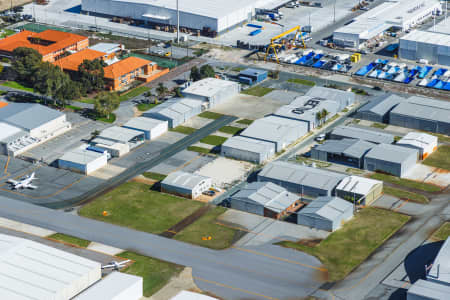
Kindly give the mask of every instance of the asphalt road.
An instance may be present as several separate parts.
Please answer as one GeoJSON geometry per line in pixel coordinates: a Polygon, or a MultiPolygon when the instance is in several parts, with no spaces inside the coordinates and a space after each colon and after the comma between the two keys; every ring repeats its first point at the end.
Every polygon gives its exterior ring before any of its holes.
{"type": "Polygon", "coordinates": [[[316,258],[295,250],[269,245],[262,247],[240,248],[231,248],[220,252],[147,233],[93,220],[0,196],[0,216],[17,221],[41,227],[58,232],[132,251],[145,255],[193,268],[193,274],[196,284],[202,289],[228,300],[239,299],[297,299],[305,297],[318,289],[324,281],[324,271],[316,258]]]}

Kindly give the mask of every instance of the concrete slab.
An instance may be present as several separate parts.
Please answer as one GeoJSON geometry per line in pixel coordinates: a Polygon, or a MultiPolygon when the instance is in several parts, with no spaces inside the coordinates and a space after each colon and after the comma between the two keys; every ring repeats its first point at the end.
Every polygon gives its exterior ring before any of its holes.
{"type": "Polygon", "coordinates": [[[215,107],[212,111],[224,114],[236,116],[242,118],[250,119],[254,120],[275,112],[278,108],[284,105],[282,102],[262,97],[251,96],[249,95],[241,94],[231,98],[225,102],[215,107]]]}
{"type": "Polygon", "coordinates": [[[107,180],[116,176],[121,173],[125,170],[125,168],[118,166],[110,164],[107,165],[107,166],[96,171],[90,174],[90,176],[91,176],[102,179],[107,180]]]}
{"type": "Polygon", "coordinates": [[[416,164],[409,172],[405,177],[406,178],[418,181],[432,184],[437,185],[443,188],[447,187],[450,181],[450,172],[447,170],[433,167],[421,164],[416,164]]]}
{"type": "Polygon", "coordinates": [[[91,242],[87,248],[87,249],[103,253],[113,256],[115,256],[124,251],[125,250],[121,249],[107,245],[95,242],[91,242]]]}
{"type": "Polygon", "coordinates": [[[264,98],[269,99],[276,100],[284,103],[287,104],[291,103],[295,98],[303,95],[303,93],[287,90],[275,90],[271,92],[264,96],[264,98]]]}
{"type": "Polygon", "coordinates": [[[388,209],[397,212],[402,213],[413,216],[421,214],[424,208],[424,204],[421,204],[403,200],[390,195],[384,194],[373,203],[372,206],[377,207],[388,209]]]}
{"type": "Polygon", "coordinates": [[[42,237],[46,237],[55,233],[54,231],[49,230],[31,225],[30,225],[23,223],[4,218],[0,218],[0,227],[22,232],[36,236],[42,237]]]}
{"type": "Polygon", "coordinates": [[[185,126],[194,128],[199,129],[205,126],[214,121],[213,119],[209,119],[200,117],[198,116],[194,116],[194,117],[190,119],[182,125],[185,126]]]}
{"type": "Polygon", "coordinates": [[[208,149],[212,149],[216,146],[212,145],[199,142],[196,143],[192,146],[195,146],[208,149]]]}
{"type": "Polygon", "coordinates": [[[186,167],[193,162],[200,158],[200,155],[196,152],[184,150],[169,158],[162,163],[149,170],[152,172],[154,172],[167,175],[175,171],[179,171],[186,167]]]}

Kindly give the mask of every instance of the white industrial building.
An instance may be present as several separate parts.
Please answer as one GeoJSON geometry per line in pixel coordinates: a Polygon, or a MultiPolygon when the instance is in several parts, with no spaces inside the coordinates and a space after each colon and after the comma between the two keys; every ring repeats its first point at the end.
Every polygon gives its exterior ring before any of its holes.
{"type": "Polygon", "coordinates": [[[420,159],[424,159],[436,150],[438,146],[438,137],[428,134],[420,132],[411,132],[406,135],[396,142],[396,145],[412,148],[418,150],[420,159]]]}
{"type": "Polygon", "coordinates": [[[414,60],[414,61],[425,60],[432,64],[437,64],[450,66],[450,34],[428,31],[415,30],[400,38],[399,47],[399,57],[403,59],[414,60]]]}
{"type": "Polygon", "coordinates": [[[187,87],[182,90],[182,93],[185,97],[200,100],[209,104],[209,108],[212,108],[221,103],[240,93],[241,87],[239,83],[231,81],[224,80],[213,78],[206,78],[204,79],[190,83],[187,87]]]}
{"type": "Polygon", "coordinates": [[[86,144],[65,153],[62,157],[58,159],[58,167],[63,169],[67,169],[73,171],[87,175],[88,175],[97,170],[106,166],[108,159],[108,154],[106,150],[102,152],[93,151],[88,149],[89,146],[86,144]]]}
{"type": "Polygon", "coordinates": [[[322,87],[318,86],[314,86],[305,94],[311,97],[324,99],[333,101],[339,104],[338,110],[339,111],[352,104],[356,101],[356,94],[350,91],[345,91],[337,89],[322,87]]]}
{"type": "Polygon", "coordinates": [[[254,121],[251,125],[244,130],[240,135],[249,138],[262,141],[270,142],[275,145],[276,152],[279,152],[304,135],[308,132],[307,124],[305,122],[301,122],[286,118],[282,118],[275,116],[269,116],[254,121]]]}
{"type": "MultiPolygon", "coordinates": [[[[240,0],[231,0],[227,1],[219,0],[187,0],[179,2],[180,27],[200,30],[206,27],[219,34],[250,20],[255,16],[255,8],[271,7],[271,3],[275,3],[279,5],[281,1],[269,0],[249,0],[244,2],[240,0]]],[[[97,14],[130,18],[136,20],[149,24],[168,25],[177,25],[177,18],[176,1],[168,0],[82,0],[81,5],[82,11],[97,14]]]]}
{"type": "Polygon", "coordinates": [[[96,138],[91,141],[91,144],[97,149],[102,149],[108,151],[112,157],[119,157],[127,153],[132,149],[140,145],[144,142],[145,138],[144,132],[116,126],[112,126],[103,130],[96,138]]]}
{"type": "Polygon", "coordinates": [[[333,36],[333,42],[340,47],[346,47],[358,49],[364,46],[367,41],[379,36],[385,31],[391,28],[398,30],[405,31],[410,29],[430,17],[435,13],[442,10],[441,3],[437,0],[391,0],[383,3],[371,9],[365,13],[357,17],[350,23],[334,31],[333,36]]]}
{"type": "Polygon", "coordinates": [[[434,260],[431,268],[428,273],[426,277],[427,280],[440,284],[450,286],[450,237],[446,239],[446,240],[441,247],[438,254],[434,260]]]}
{"type": "Polygon", "coordinates": [[[160,136],[168,131],[168,121],[164,121],[151,118],[141,117],[135,117],[126,122],[122,127],[134,130],[144,132],[146,140],[152,140],[160,136]]]}
{"type": "Polygon", "coordinates": [[[371,128],[364,128],[353,126],[338,126],[334,128],[330,134],[330,139],[346,139],[348,138],[353,139],[357,139],[378,144],[382,143],[389,144],[393,143],[395,137],[391,134],[370,129],[371,128]]]}
{"type": "Polygon", "coordinates": [[[177,171],[168,175],[161,183],[161,191],[164,192],[188,198],[194,199],[201,195],[204,192],[210,189],[212,185],[212,179],[208,177],[186,172],[181,171],[177,171]]]}
{"type": "Polygon", "coordinates": [[[263,163],[274,156],[276,153],[275,148],[275,144],[271,142],[258,140],[242,136],[233,136],[225,141],[221,146],[221,155],[227,157],[259,164],[263,163]]]}
{"type": "Polygon", "coordinates": [[[297,224],[298,224],[322,230],[330,231],[334,231],[340,228],[344,223],[352,218],[354,209],[352,203],[337,197],[323,196],[325,197],[319,197],[311,202],[304,208],[299,211],[297,215],[297,224]]]}
{"type": "Polygon", "coordinates": [[[378,180],[357,176],[352,175],[347,177],[342,180],[336,188],[336,195],[341,198],[351,201],[355,201],[356,204],[370,205],[376,200],[383,194],[383,182],[378,180]]]}
{"type": "Polygon", "coordinates": [[[182,124],[203,111],[204,106],[202,101],[196,99],[188,98],[172,98],[143,113],[143,117],[153,118],[159,120],[168,121],[169,128],[173,128],[178,126],[182,124]]]}
{"type": "Polygon", "coordinates": [[[143,296],[143,278],[141,277],[115,271],[103,278],[103,279],[80,294],[73,300],[140,300],[143,296]]]}
{"type": "Polygon", "coordinates": [[[101,279],[101,264],[73,254],[29,240],[11,236],[10,235],[0,234],[0,299],[30,299],[63,300],[71,299],[90,286],[101,279]]]}

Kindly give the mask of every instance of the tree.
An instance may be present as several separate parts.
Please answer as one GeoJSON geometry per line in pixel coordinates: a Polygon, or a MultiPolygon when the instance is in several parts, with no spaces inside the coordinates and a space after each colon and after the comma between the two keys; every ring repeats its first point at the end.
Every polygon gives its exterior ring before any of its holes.
{"type": "Polygon", "coordinates": [[[180,87],[176,87],[174,90],[175,94],[175,96],[179,98],[183,98],[184,96],[182,95],[180,87]]]}
{"type": "Polygon", "coordinates": [[[190,79],[195,82],[196,81],[200,80],[201,79],[202,79],[199,69],[195,66],[194,65],[191,69],[190,75],[190,79]]]}
{"type": "Polygon", "coordinates": [[[324,108],[321,112],[321,116],[324,121],[325,121],[328,114],[328,111],[325,109],[324,108]]]}
{"type": "Polygon", "coordinates": [[[165,87],[163,83],[159,83],[157,88],[156,89],[157,95],[158,93],[158,98],[162,98],[163,97],[167,94],[168,90],[167,87],[165,87]]]}
{"type": "Polygon", "coordinates": [[[37,51],[33,49],[24,47],[19,47],[14,50],[13,53],[12,69],[14,70],[17,75],[17,77],[20,81],[28,83],[31,85],[33,85],[32,79],[34,74],[42,63],[42,55],[37,51]]]}
{"type": "Polygon", "coordinates": [[[100,90],[104,89],[104,69],[105,63],[99,59],[93,60],[85,60],[79,65],[78,70],[78,74],[77,81],[79,81],[88,93],[96,90],[100,90]]]}
{"type": "Polygon", "coordinates": [[[321,124],[322,115],[321,112],[316,112],[315,116],[317,121],[318,121],[319,125],[321,124]]]}
{"type": "Polygon", "coordinates": [[[208,64],[201,66],[200,71],[201,79],[207,78],[209,77],[213,78],[215,77],[215,73],[214,68],[210,65],[208,64]]]}
{"type": "Polygon", "coordinates": [[[99,93],[98,93],[96,97],[95,96],[94,109],[98,116],[106,117],[109,119],[112,112],[119,107],[120,103],[119,95],[116,93],[112,93],[104,91],[99,93]]]}

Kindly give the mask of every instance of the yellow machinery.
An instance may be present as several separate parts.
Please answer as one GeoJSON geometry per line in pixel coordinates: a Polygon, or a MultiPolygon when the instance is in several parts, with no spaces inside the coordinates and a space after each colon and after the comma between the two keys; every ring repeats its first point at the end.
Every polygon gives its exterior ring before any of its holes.
{"type": "Polygon", "coordinates": [[[277,53],[277,49],[281,48],[283,45],[276,41],[283,37],[290,34],[291,33],[296,32],[295,36],[294,41],[297,41],[300,37],[301,43],[301,48],[306,48],[306,45],[303,39],[301,28],[300,26],[296,26],[292,28],[272,38],[271,37],[270,43],[266,51],[265,57],[264,60],[267,61],[267,57],[269,56],[271,50],[273,50],[277,63],[279,63],[279,61],[277,53]]]}
{"type": "Polygon", "coordinates": [[[359,53],[353,53],[355,54],[351,55],[351,61],[355,63],[359,62],[361,58],[361,54],[359,53]]]}

